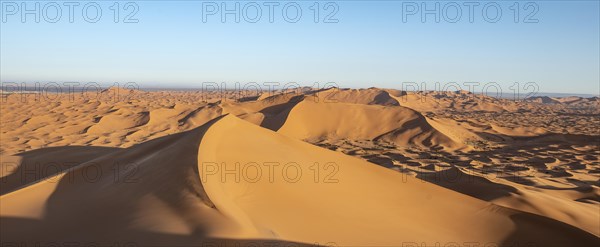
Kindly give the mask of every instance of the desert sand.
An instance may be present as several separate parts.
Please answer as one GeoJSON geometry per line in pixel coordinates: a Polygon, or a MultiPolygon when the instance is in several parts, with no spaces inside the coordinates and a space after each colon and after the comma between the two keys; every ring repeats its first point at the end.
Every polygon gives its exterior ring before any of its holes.
{"type": "Polygon", "coordinates": [[[35,246],[70,243],[101,246],[494,246],[600,246],[600,98],[573,98],[534,97],[521,100],[500,99],[466,92],[407,92],[385,89],[338,89],[259,92],[146,91],[111,88],[100,92],[43,95],[19,93],[4,94],[0,104],[1,121],[0,146],[0,241],[3,245],[18,244],[35,246]]]}

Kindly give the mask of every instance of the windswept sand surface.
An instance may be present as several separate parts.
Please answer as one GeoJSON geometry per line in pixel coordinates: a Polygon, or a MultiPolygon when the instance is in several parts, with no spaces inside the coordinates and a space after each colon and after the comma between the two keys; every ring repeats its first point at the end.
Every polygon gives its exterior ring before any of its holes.
{"type": "Polygon", "coordinates": [[[311,90],[253,94],[249,92],[148,92],[111,88],[100,93],[3,95],[1,103],[0,158],[0,244],[42,245],[76,243],[100,246],[419,246],[600,246],[600,98],[563,98],[537,97],[519,101],[492,98],[465,92],[407,92],[373,88],[357,90],[343,89],[311,90]]]}

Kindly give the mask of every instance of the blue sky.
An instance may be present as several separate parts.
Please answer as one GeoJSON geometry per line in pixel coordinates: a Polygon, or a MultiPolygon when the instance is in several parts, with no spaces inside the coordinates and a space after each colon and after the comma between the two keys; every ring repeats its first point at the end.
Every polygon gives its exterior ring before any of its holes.
{"type": "MultiPolygon", "coordinates": [[[[505,91],[514,83],[536,82],[541,92],[600,94],[600,7],[598,1],[537,1],[531,6],[525,6],[528,1],[519,1],[519,22],[515,23],[514,1],[496,1],[503,14],[494,22],[486,21],[481,11],[487,1],[473,1],[480,4],[474,7],[473,23],[469,21],[468,7],[457,1],[463,15],[454,23],[450,22],[456,15],[456,5],[441,1],[332,1],[333,5],[325,10],[326,1],[319,1],[319,23],[314,22],[313,1],[295,1],[298,5],[288,6],[288,18],[296,16],[294,6],[300,6],[302,15],[297,22],[291,23],[282,18],[283,6],[290,1],[272,1],[280,4],[274,8],[274,19],[271,24],[264,2],[257,2],[263,14],[255,24],[245,19],[254,19],[256,5],[240,0],[240,22],[236,24],[234,15],[226,15],[225,24],[221,19],[221,12],[203,17],[213,4],[234,8],[236,1],[131,1],[139,8],[133,18],[138,23],[122,23],[125,16],[135,8],[123,9],[128,1],[119,2],[119,23],[114,23],[114,1],[95,1],[103,11],[95,24],[84,20],[82,10],[86,0],[74,7],[73,23],[69,23],[69,8],[58,1],[62,15],[55,24],[50,22],[56,16],[54,5],[47,7],[45,17],[43,9],[49,1],[40,1],[40,22],[36,24],[33,13],[23,23],[21,19],[21,1],[2,1],[1,46],[1,82],[77,82],[122,83],[134,81],[143,87],[199,87],[202,82],[225,82],[232,85],[236,82],[297,82],[308,86],[316,82],[335,82],[342,87],[377,87],[400,88],[402,82],[425,82],[432,90],[435,82],[462,82],[499,83],[505,91]],[[435,22],[435,15],[426,15],[425,23],[421,19],[422,2],[429,9],[440,3],[440,23],[435,22]],[[323,19],[336,7],[338,12],[332,17],[338,23],[323,23],[323,19]],[[529,20],[537,19],[537,23],[524,23],[524,19],[538,8],[529,20]],[[420,9],[413,15],[407,15],[415,3],[420,9]],[[15,2],[19,7],[18,13],[12,8],[15,2]]],[[[495,9],[489,5],[487,19],[495,19],[495,9]]],[[[88,8],[88,18],[95,19],[94,8],[88,8]]],[[[32,10],[36,1],[28,1],[25,6],[32,10]]]]}

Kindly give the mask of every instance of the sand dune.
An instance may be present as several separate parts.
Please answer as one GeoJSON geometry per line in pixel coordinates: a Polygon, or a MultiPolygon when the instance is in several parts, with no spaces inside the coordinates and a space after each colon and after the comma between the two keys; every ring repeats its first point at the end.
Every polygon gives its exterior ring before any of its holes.
{"type": "Polygon", "coordinates": [[[576,241],[591,244],[599,241],[595,236],[563,223],[549,219],[487,203],[383,168],[274,133],[231,116],[226,116],[191,131],[158,139],[103,155],[93,156],[75,167],[34,184],[1,196],[3,240],[52,241],[56,239],[105,243],[115,240],[147,244],[144,233],[153,233],[192,236],[190,244],[206,239],[216,238],[281,240],[305,243],[334,243],[342,246],[355,245],[368,246],[427,241],[444,243],[461,241],[486,243],[533,242],[540,244],[561,246],[576,241]],[[293,162],[296,171],[308,172],[316,164],[331,164],[336,171],[332,177],[298,176],[294,174],[274,172],[265,175],[262,167],[238,176],[224,173],[226,167],[215,171],[216,164],[235,165],[261,164],[271,162],[284,166],[293,162]],[[103,176],[97,181],[90,181],[84,174],[90,167],[107,173],[119,166],[114,160],[122,164],[134,164],[129,171],[136,170],[135,177],[128,178],[124,170],[122,181],[112,176],[103,176]],[[92,221],[96,227],[74,235],[70,233],[92,221]]]}
{"type": "Polygon", "coordinates": [[[362,89],[350,89],[331,88],[324,90],[319,90],[310,95],[315,95],[319,98],[322,99],[321,102],[328,103],[348,103],[359,104],[374,105],[395,106],[399,105],[398,100],[388,92],[384,90],[376,88],[362,89]]]}
{"type": "Polygon", "coordinates": [[[417,145],[430,147],[435,146],[454,148],[458,145],[428,124],[424,117],[417,112],[403,107],[395,107],[391,108],[382,106],[339,103],[316,103],[311,100],[305,100],[297,104],[293,108],[287,115],[285,122],[277,131],[281,133],[298,139],[315,141],[347,139],[356,140],[384,140],[401,146],[412,145],[417,145]],[[377,118],[380,121],[372,121],[377,118]]]}
{"type": "Polygon", "coordinates": [[[72,241],[100,245],[131,243],[138,245],[190,246],[305,245],[364,246],[443,246],[449,243],[512,246],[595,246],[600,244],[600,174],[598,132],[592,127],[599,120],[591,107],[598,100],[578,98],[559,99],[551,103],[524,101],[518,102],[473,95],[467,92],[431,93],[412,93],[383,89],[333,89],[266,93],[240,99],[233,92],[222,95],[199,92],[144,92],[111,88],[93,97],[88,93],[50,102],[32,100],[35,95],[9,95],[1,104],[0,230],[2,242],[35,245],[72,241]]]}

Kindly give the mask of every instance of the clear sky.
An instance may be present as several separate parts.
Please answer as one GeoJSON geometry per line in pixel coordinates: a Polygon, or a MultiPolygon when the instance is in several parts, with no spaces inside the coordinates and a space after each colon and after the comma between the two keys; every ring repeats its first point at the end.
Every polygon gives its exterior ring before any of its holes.
{"type": "Polygon", "coordinates": [[[230,14],[222,21],[222,3],[229,9],[235,9],[235,1],[131,1],[135,6],[119,2],[118,23],[114,22],[116,1],[95,1],[98,5],[88,5],[86,19],[82,13],[87,1],[75,1],[71,24],[69,6],[61,2],[48,5],[49,1],[2,1],[1,46],[1,82],[132,82],[149,87],[197,87],[203,82],[282,82],[296,82],[310,86],[314,82],[335,82],[342,87],[372,87],[400,88],[402,82],[424,82],[433,89],[434,82],[481,82],[497,82],[506,90],[514,83],[536,82],[541,92],[600,94],[600,1],[537,1],[532,4],[522,1],[515,8],[515,1],[497,1],[498,5],[487,6],[487,15],[482,14],[486,1],[475,1],[471,23],[469,3],[437,1],[330,1],[319,1],[318,23],[315,23],[315,1],[300,1],[287,5],[287,16],[283,17],[283,7],[289,1],[271,1],[280,4],[273,7],[273,23],[269,19],[269,3],[240,1],[240,23],[235,22],[235,14],[230,14]],[[437,14],[427,14],[424,23],[421,15],[423,8],[434,9],[439,2],[439,24],[435,19],[437,14]],[[22,21],[22,2],[33,14],[26,14],[22,21]],[[94,6],[102,9],[102,15],[96,19],[94,6]],[[298,5],[303,14],[297,19],[295,12],[298,5]],[[503,11],[498,18],[495,13],[497,6],[503,11]],[[40,13],[40,23],[35,22],[36,13],[40,13]],[[35,3],[40,3],[40,10],[35,12],[35,3]],[[257,18],[257,6],[263,14],[257,18]],[[57,4],[62,16],[57,17],[57,4]],[[132,21],[138,23],[124,23],[125,19],[132,21]],[[136,14],[126,18],[137,9],[136,14]]]}

